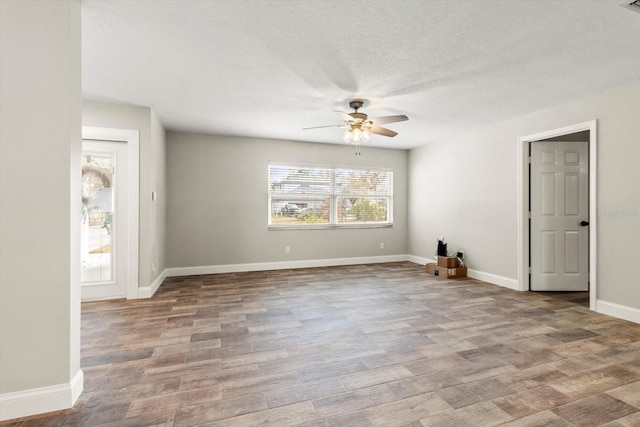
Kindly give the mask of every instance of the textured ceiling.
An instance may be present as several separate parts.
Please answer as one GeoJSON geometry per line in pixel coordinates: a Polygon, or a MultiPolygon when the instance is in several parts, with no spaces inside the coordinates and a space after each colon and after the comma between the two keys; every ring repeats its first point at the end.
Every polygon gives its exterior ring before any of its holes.
{"type": "Polygon", "coordinates": [[[386,125],[400,134],[393,139],[374,135],[368,144],[380,147],[411,148],[640,79],[640,15],[619,6],[622,0],[484,0],[423,1],[403,0],[155,0],[83,0],[83,90],[85,99],[152,107],[167,129],[218,134],[336,143],[343,131],[333,128],[302,131],[304,127],[341,123],[333,108],[348,109],[348,100],[363,99],[369,117],[391,114],[408,114],[410,121],[386,125]]]}

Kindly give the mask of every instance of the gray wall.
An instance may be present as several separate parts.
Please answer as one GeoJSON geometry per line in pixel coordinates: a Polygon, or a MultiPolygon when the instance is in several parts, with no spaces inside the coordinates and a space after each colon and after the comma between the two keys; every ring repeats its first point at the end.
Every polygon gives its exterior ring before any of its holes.
{"type": "Polygon", "coordinates": [[[81,111],[80,61],[81,17],[79,1],[31,2],[1,0],[0,5],[0,129],[0,394],[48,386],[67,385],[80,369],[80,309],[79,262],[81,111]]]}
{"type": "Polygon", "coordinates": [[[510,145],[503,145],[498,138],[488,138],[482,141],[450,141],[430,144],[410,152],[409,171],[409,230],[408,249],[410,254],[421,257],[432,258],[436,254],[437,238],[444,237],[450,251],[464,251],[466,262],[469,267],[500,276],[515,278],[517,263],[516,250],[516,145],[514,139],[510,145]]]}
{"type": "Polygon", "coordinates": [[[147,287],[159,276],[166,266],[166,241],[165,237],[166,229],[166,174],[166,152],[165,131],[157,117],[150,108],[106,103],[83,101],[83,126],[89,126],[139,130],[140,146],[140,200],[139,213],[140,217],[139,230],[139,287],[147,287]],[[151,195],[152,191],[156,191],[156,203],[152,202],[151,195]]]}
{"type": "Polygon", "coordinates": [[[168,267],[206,266],[268,262],[407,254],[407,195],[406,191],[407,151],[377,149],[364,147],[362,156],[355,157],[353,148],[345,145],[321,144],[168,132],[167,186],[168,196],[167,215],[168,267]],[[267,230],[268,197],[268,161],[355,166],[373,166],[394,168],[394,228],[323,230],[267,230]],[[385,250],[379,250],[379,242],[385,242],[385,250]],[[290,246],[291,254],[285,254],[284,246],[290,246]]]}
{"type": "Polygon", "coordinates": [[[470,268],[515,279],[517,275],[517,161],[517,138],[594,119],[598,120],[597,180],[598,214],[598,299],[640,309],[640,294],[637,283],[640,272],[640,264],[632,261],[640,257],[640,166],[640,121],[638,117],[640,86],[640,81],[569,103],[490,126],[458,139],[433,143],[410,152],[409,202],[409,254],[429,258],[434,252],[436,236],[444,235],[453,249],[463,249],[470,268]]]}

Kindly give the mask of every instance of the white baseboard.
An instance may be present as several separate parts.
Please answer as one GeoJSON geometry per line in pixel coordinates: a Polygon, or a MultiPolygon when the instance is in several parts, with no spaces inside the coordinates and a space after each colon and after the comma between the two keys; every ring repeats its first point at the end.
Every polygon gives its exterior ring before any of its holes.
{"type": "Polygon", "coordinates": [[[517,280],[493,274],[480,271],[473,269],[468,269],[467,272],[468,277],[472,278],[507,288],[518,291],[521,291],[520,286],[517,280]]]}
{"type": "Polygon", "coordinates": [[[635,308],[598,299],[597,298],[595,311],[604,314],[626,320],[636,323],[640,324],[640,309],[635,308]]]}
{"type": "MultiPolygon", "coordinates": [[[[152,288],[159,281],[154,289],[146,297],[150,297],[155,291],[165,277],[187,276],[196,275],[228,273],[304,268],[346,265],[409,261],[421,265],[436,262],[432,259],[406,254],[396,255],[364,257],[342,258],[277,262],[236,264],[167,268],[151,287],[152,288]]],[[[468,276],[472,278],[515,290],[520,290],[517,280],[468,268],[468,276]]]]}
{"type": "Polygon", "coordinates": [[[416,256],[412,255],[408,255],[407,257],[407,261],[422,265],[426,265],[428,263],[434,263],[435,261],[431,259],[416,256]]]}
{"type": "Polygon", "coordinates": [[[236,264],[169,268],[167,270],[167,277],[228,273],[258,271],[304,268],[336,266],[345,265],[366,264],[408,261],[408,255],[403,254],[401,255],[375,256],[369,257],[338,258],[328,259],[275,262],[236,264]]]}
{"type": "Polygon", "coordinates": [[[147,298],[151,298],[155,293],[166,278],[167,276],[167,269],[164,269],[161,273],[149,286],[143,287],[138,288],[138,293],[137,298],[142,299],[147,298]]]}
{"type": "Polygon", "coordinates": [[[0,421],[24,417],[44,413],[71,408],[75,403],[83,390],[83,373],[80,369],[69,383],[32,389],[18,392],[6,393],[0,395],[0,421]]]}
{"type": "MultiPolygon", "coordinates": [[[[468,268],[467,273],[468,277],[504,287],[515,290],[520,290],[520,288],[517,280],[473,269],[468,268]]],[[[418,257],[410,254],[406,260],[419,264],[424,265],[428,263],[436,263],[434,259],[418,257]]]]}

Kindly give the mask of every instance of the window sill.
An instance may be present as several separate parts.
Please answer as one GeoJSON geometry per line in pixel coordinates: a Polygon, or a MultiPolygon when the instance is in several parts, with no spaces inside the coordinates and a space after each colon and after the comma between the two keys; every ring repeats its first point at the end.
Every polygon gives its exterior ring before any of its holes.
{"type": "Polygon", "coordinates": [[[364,229],[387,228],[392,228],[394,223],[380,223],[374,224],[361,223],[357,224],[329,224],[307,225],[268,225],[268,231],[302,230],[325,230],[348,229],[364,229]]]}

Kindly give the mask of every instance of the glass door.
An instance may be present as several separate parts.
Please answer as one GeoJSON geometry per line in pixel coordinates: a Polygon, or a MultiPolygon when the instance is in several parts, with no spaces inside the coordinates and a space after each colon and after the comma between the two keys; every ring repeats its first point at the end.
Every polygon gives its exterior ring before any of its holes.
{"type": "Polygon", "coordinates": [[[81,227],[81,279],[82,299],[86,301],[127,297],[127,285],[129,266],[129,219],[127,213],[129,209],[129,169],[127,143],[114,141],[83,140],[82,165],[82,204],[81,227]]]}
{"type": "Polygon", "coordinates": [[[113,264],[113,253],[115,249],[112,241],[114,220],[114,196],[113,177],[114,167],[113,154],[107,153],[86,153],[82,154],[82,214],[81,243],[81,282],[110,282],[114,279],[113,264]]]}

